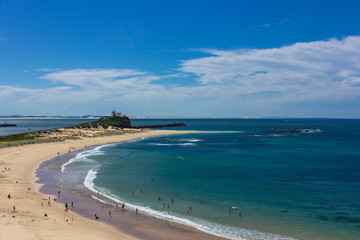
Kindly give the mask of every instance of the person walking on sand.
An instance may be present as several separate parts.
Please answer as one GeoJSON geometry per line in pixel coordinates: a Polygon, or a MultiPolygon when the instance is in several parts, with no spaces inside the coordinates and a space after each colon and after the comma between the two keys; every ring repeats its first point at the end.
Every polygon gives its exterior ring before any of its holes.
{"type": "Polygon", "coordinates": [[[97,221],[99,218],[97,215],[98,214],[96,212],[94,216],[97,221]]]}

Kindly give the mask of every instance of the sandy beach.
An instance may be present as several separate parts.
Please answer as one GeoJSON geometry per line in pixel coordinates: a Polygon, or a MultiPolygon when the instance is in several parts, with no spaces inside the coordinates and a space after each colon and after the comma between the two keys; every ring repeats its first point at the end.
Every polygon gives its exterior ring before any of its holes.
{"type": "Polygon", "coordinates": [[[47,195],[40,193],[41,184],[37,183],[36,170],[42,162],[62,154],[89,146],[153,136],[189,133],[185,131],[159,130],[137,131],[120,135],[112,135],[96,137],[83,137],[74,140],[68,139],[58,142],[24,145],[13,147],[0,148],[0,239],[114,239],[216,239],[216,237],[191,229],[186,228],[165,222],[165,221],[147,217],[147,222],[141,221],[136,228],[143,228],[141,237],[133,235],[127,231],[126,235],[121,229],[121,226],[116,227],[94,219],[86,218],[70,210],[67,213],[63,204],[56,201],[57,196],[51,195],[47,195]]]}

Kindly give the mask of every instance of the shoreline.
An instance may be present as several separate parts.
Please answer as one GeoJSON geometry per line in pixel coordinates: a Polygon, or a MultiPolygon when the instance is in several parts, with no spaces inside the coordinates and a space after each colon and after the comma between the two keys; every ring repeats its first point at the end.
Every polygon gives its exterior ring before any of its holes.
{"type": "Polygon", "coordinates": [[[87,218],[71,211],[65,214],[63,204],[54,200],[55,196],[39,192],[43,184],[37,182],[36,172],[40,164],[57,156],[68,152],[72,149],[79,149],[84,147],[131,140],[144,137],[192,133],[192,131],[152,130],[150,131],[140,131],[136,133],[69,140],[58,142],[35,144],[0,149],[0,169],[4,169],[0,176],[0,214],[0,224],[2,228],[0,232],[0,237],[7,239],[23,238],[28,239],[38,238],[55,239],[71,239],[78,238],[97,239],[101,238],[108,239],[190,239],[223,239],[218,237],[184,226],[141,214],[132,219],[130,215],[134,216],[133,211],[126,214],[120,213],[122,218],[129,220],[126,226],[136,228],[136,231],[124,231],[124,225],[117,228],[106,223],[94,220],[90,216],[87,218]],[[7,198],[9,193],[11,197],[7,198]],[[138,223],[135,227],[134,223],[138,223]]]}

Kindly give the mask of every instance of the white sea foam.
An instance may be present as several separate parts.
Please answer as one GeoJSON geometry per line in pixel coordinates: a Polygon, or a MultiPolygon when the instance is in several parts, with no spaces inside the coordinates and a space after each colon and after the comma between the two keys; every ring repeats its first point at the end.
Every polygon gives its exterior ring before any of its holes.
{"type": "Polygon", "coordinates": [[[196,144],[194,143],[149,143],[149,145],[164,146],[196,146],[196,144]]]}
{"type": "Polygon", "coordinates": [[[94,180],[96,179],[96,175],[97,173],[94,169],[90,169],[92,170],[89,170],[86,177],[85,178],[84,183],[85,187],[92,191],[93,192],[99,192],[95,189],[94,184],[94,180]]]}
{"type": "Polygon", "coordinates": [[[92,156],[104,155],[104,153],[105,152],[101,151],[101,148],[113,145],[115,144],[108,144],[104,145],[98,146],[93,149],[87,150],[79,153],[73,158],[68,161],[61,166],[61,172],[63,173],[68,165],[73,164],[71,163],[86,162],[90,162],[94,160],[92,160],[87,157],[92,156]]]}
{"type": "Polygon", "coordinates": [[[92,198],[96,200],[106,204],[110,204],[110,203],[93,195],[92,194],[92,198]]]}
{"type": "Polygon", "coordinates": [[[301,133],[319,133],[323,131],[319,129],[300,129],[301,133]]]}
{"type": "Polygon", "coordinates": [[[278,137],[284,137],[284,135],[280,134],[272,134],[269,136],[278,137]]]}
{"type": "Polygon", "coordinates": [[[198,144],[190,143],[182,143],[184,144],[180,144],[178,145],[185,146],[195,146],[198,144]]]}
{"type": "MultiPolygon", "coordinates": [[[[243,229],[211,223],[201,219],[196,218],[190,219],[185,218],[172,213],[163,212],[154,210],[147,206],[140,206],[129,203],[126,203],[126,206],[134,211],[136,208],[141,213],[172,222],[190,226],[201,231],[217,236],[226,238],[234,240],[246,240],[250,239],[257,240],[294,240],[294,239],[278,235],[266,233],[259,232],[254,230],[243,229]]],[[[84,185],[91,191],[97,194],[97,196],[93,195],[91,197],[103,203],[106,203],[111,205],[115,205],[113,202],[120,204],[124,203],[125,201],[118,197],[111,194],[107,194],[99,191],[95,188],[94,181],[96,178],[97,173],[95,169],[91,169],[88,173],[84,181],[84,185]],[[111,201],[108,201],[98,197],[101,196],[111,201]]]]}
{"type": "Polygon", "coordinates": [[[204,131],[201,133],[244,133],[244,131],[204,131]]]}
{"type": "Polygon", "coordinates": [[[179,139],[179,141],[184,142],[199,142],[204,140],[193,138],[187,139],[183,138],[185,139],[179,139]]]}

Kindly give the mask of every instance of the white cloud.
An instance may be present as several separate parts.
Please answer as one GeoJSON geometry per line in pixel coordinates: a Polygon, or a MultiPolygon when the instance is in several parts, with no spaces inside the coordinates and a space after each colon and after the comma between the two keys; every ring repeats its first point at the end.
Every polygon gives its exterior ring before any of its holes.
{"type": "MultiPolygon", "coordinates": [[[[169,104],[175,104],[178,109],[181,105],[184,113],[188,109],[201,108],[203,113],[208,112],[211,116],[216,108],[219,112],[230,113],[241,112],[240,109],[262,116],[268,108],[286,112],[281,106],[285,103],[289,103],[329,101],[357,101],[360,97],[360,36],[351,36],[346,38],[295,44],[271,49],[246,49],[225,51],[212,49],[203,50],[212,56],[181,61],[179,69],[162,76],[133,69],[73,69],[67,70],[45,69],[50,72],[40,77],[41,80],[56,83],[56,87],[34,89],[9,86],[0,86],[0,102],[22,105],[36,104],[52,106],[58,104],[69,106],[76,104],[84,104],[88,105],[109,103],[113,106],[117,104],[140,107],[140,105],[159,106],[172,110],[169,104]],[[187,79],[184,84],[175,84],[182,79],[187,79]]],[[[196,115],[198,111],[194,110],[188,115],[196,115]]],[[[162,109],[156,109],[159,113],[162,109]]]]}
{"type": "Polygon", "coordinates": [[[79,86],[85,88],[93,86],[98,86],[107,87],[109,84],[117,82],[118,83],[130,83],[137,80],[135,79],[141,79],[146,73],[128,69],[75,69],[69,70],[59,71],[47,74],[44,76],[40,77],[40,79],[47,79],[56,82],[79,86]]]}
{"type": "Polygon", "coordinates": [[[40,79],[47,80],[56,83],[61,86],[42,89],[36,89],[7,86],[0,86],[0,100],[9,102],[38,103],[70,102],[73,103],[90,103],[94,101],[112,101],[115,99],[144,99],[152,97],[164,96],[166,91],[164,87],[156,84],[151,83],[161,78],[147,73],[129,69],[73,69],[53,72],[40,77],[40,79]]]}
{"type": "MultiPolygon", "coordinates": [[[[227,86],[239,95],[250,94],[259,94],[263,92],[280,92],[285,94],[288,100],[309,100],[339,97],[344,98],[352,96],[360,96],[359,86],[357,82],[360,75],[360,36],[354,36],[341,39],[331,39],[327,41],[320,41],[305,43],[298,43],[280,48],[266,49],[253,49],[226,51],[210,50],[205,51],[213,56],[183,61],[181,63],[180,71],[193,74],[197,76],[197,80],[200,84],[208,86],[222,85],[227,86]]],[[[276,100],[277,96],[272,96],[276,100]]]]}

